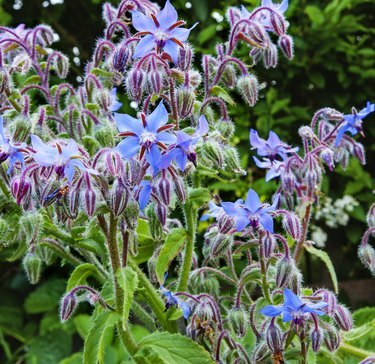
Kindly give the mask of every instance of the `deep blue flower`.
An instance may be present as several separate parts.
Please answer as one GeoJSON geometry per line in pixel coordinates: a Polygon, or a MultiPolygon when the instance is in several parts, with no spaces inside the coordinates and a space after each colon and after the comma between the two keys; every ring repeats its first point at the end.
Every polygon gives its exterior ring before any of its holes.
{"type": "Polygon", "coordinates": [[[10,139],[5,137],[3,127],[3,119],[0,115],[0,163],[4,162],[5,160],[9,159],[9,164],[8,168],[7,173],[10,174],[16,162],[19,162],[23,169],[24,165],[24,158],[21,150],[26,148],[25,142],[19,145],[16,145],[10,141],[10,139]]]}
{"type": "Polygon", "coordinates": [[[115,149],[125,158],[128,159],[134,157],[140,150],[140,159],[142,159],[145,153],[148,162],[152,165],[156,165],[155,155],[155,149],[158,145],[166,150],[166,146],[176,142],[176,136],[166,131],[174,127],[174,124],[167,124],[168,120],[168,112],[161,101],[154,111],[150,115],[146,116],[143,113],[141,120],[134,118],[129,115],[125,114],[114,113],[114,114],[120,134],[118,135],[127,137],[126,139],[119,143],[115,149]]]}
{"type": "Polygon", "coordinates": [[[345,123],[341,127],[336,137],[335,144],[335,148],[339,145],[341,140],[346,132],[350,132],[353,136],[359,132],[362,133],[362,120],[371,113],[375,111],[375,104],[372,104],[368,101],[366,107],[358,112],[354,107],[352,110],[352,114],[344,115],[345,123]]]}
{"type": "Polygon", "coordinates": [[[118,110],[122,105],[122,103],[117,100],[117,94],[116,96],[117,90],[117,88],[113,87],[110,93],[110,102],[109,111],[114,112],[118,110]]]}
{"type": "Polygon", "coordinates": [[[203,115],[199,119],[199,124],[194,133],[190,135],[182,131],[176,132],[177,139],[177,143],[174,147],[168,154],[173,157],[179,169],[183,172],[186,167],[187,161],[191,161],[196,166],[196,157],[195,148],[197,143],[203,135],[207,134],[209,127],[206,119],[203,115]]]}
{"type": "Polygon", "coordinates": [[[60,176],[65,176],[70,184],[72,182],[76,168],[82,171],[91,173],[92,174],[98,174],[95,170],[88,168],[83,164],[82,157],[79,152],[78,146],[74,140],[70,139],[66,145],[62,146],[56,142],[54,146],[46,144],[36,135],[31,135],[31,140],[33,148],[36,152],[33,156],[35,162],[41,166],[48,167],[54,166],[56,173],[60,176]]]}
{"type": "Polygon", "coordinates": [[[326,307],[328,303],[324,302],[312,303],[303,301],[289,289],[285,288],[284,291],[284,302],[282,306],[277,306],[269,305],[260,310],[263,315],[271,317],[275,317],[282,314],[283,318],[283,322],[293,321],[294,324],[298,325],[302,324],[305,318],[309,314],[323,315],[325,314],[322,308],[326,307]]]}
{"type": "Polygon", "coordinates": [[[262,168],[268,169],[268,170],[266,174],[266,181],[268,181],[274,178],[280,177],[285,168],[285,163],[286,162],[277,160],[271,161],[271,160],[267,158],[263,158],[263,161],[260,161],[259,159],[254,156],[253,159],[254,160],[257,167],[262,168]]]}
{"type": "Polygon", "coordinates": [[[288,145],[280,140],[276,133],[272,131],[269,132],[269,136],[267,141],[259,137],[256,130],[250,129],[250,143],[253,149],[257,149],[257,154],[264,157],[268,157],[272,162],[279,155],[282,159],[286,159],[288,153],[294,153],[298,151],[298,147],[292,148],[288,145]]]}
{"type": "Polygon", "coordinates": [[[243,204],[239,201],[235,203],[229,202],[220,203],[226,214],[235,218],[237,231],[242,231],[250,224],[255,228],[257,228],[259,224],[266,230],[273,233],[273,220],[271,213],[276,209],[279,199],[279,195],[276,196],[272,205],[262,204],[257,193],[253,190],[249,189],[246,200],[243,204]]]}
{"type": "Polygon", "coordinates": [[[208,204],[209,210],[203,215],[202,216],[200,220],[203,221],[205,221],[209,219],[209,218],[213,218],[217,219],[221,214],[224,214],[224,209],[220,206],[216,205],[213,201],[210,201],[208,204]]]}
{"type": "Polygon", "coordinates": [[[152,190],[152,186],[150,181],[148,180],[143,180],[140,184],[138,199],[139,205],[141,210],[145,210],[144,209],[147,205],[151,197],[152,190]]]}
{"type": "Polygon", "coordinates": [[[151,14],[151,18],[149,18],[142,13],[137,11],[132,12],[132,20],[134,28],[139,32],[138,35],[145,35],[137,45],[134,53],[133,58],[140,58],[146,55],[156,47],[158,54],[162,51],[166,52],[176,64],[179,47],[184,47],[184,43],[187,39],[191,30],[197,25],[195,24],[191,29],[179,28],[186,23],[183,21],[178,21],[178,15],[174,7],[171,5],[169,0],[167,0],[164,9],[156,15],[151,14]]]}

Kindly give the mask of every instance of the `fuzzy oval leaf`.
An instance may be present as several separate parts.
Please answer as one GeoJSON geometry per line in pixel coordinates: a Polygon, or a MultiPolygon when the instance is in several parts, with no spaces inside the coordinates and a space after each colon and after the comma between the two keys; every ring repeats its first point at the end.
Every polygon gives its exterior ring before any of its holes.
{"type": "Polygon", "coordinates": [[[216,96],[220,98],[229,104],[233,106],[235,105],[235,103],[231,96],[221,87],[216,85],[217,86],[212,87],[210,93],[211,95],[216,96]]]}
{"type": "Polygon", "coordinates": [[[177,256],[182,249],[184,245],[187,235],[187,231],[183,228],[175,228],[170,231],[167,237],[161,250],[157,260],[155,269],[157,278],[160,284],[163,284],[164,280],[164,275],[173,259],[177,256]]]}
{"type": "Polygon", "coordinates": [[[97,279],[101,282],[102,281],[100,277],[100,275],[95,265],[94,265],[90,263],[84,263],[75,268],[68,281],[66,290],[68,291],[75,287],[79,285],[86,284],[88,276],[89,277],[93,277],[97,279]]]}
{"type": "Polygon", "coordinates": [[[338,294],[338,283],[336,273],[334,267],[330,258],[328,254],[324,251],[316,248],[312,246],[305,246],[306,250],[311,254],[316,256],[322,260],[325,264],[330,274],[334,288],[334,292],[338,294]]]}
{"type": "Polygon", "coordinates": [[[117,276],[119,284],[122,289],[124,293],[124,297],[122,317],[122,325],[124,330],[127,330],[127,323],[134,294],[138,286],[138,276],[136,272],[130,267],[125,267],[117,272],[117,276]]]}
{"type": "Polygon", "coordinates": [[[106,348],[109,347],[111,342],[113,338],[113,331],[114,327],[120,319],[120,314],[113,312],[104,311],[97,316],[91,327],[87,337],[84,345],[83,364],[100,364],[104,363],[104,357],[106,348]]]}
{"type": "Polygon", "coordinates": [[[189,191],[189,200],[195,208],[199,209],[202,205],[210,201],[212,197],[210,192],[209,189],[205,188],[196,188],[189,191]]]}
{"type": "Polygon", "coordinates": [[[207,351],[202,347],[190,339],[179,334],[164,333],[155,333],[145,337],[139,344],[140,348],[134,358],[138,364],[143,364],[147,363],[158,364],[170,364],[174,363],[183,364],[213,364],[215,363],[207,351]]]}

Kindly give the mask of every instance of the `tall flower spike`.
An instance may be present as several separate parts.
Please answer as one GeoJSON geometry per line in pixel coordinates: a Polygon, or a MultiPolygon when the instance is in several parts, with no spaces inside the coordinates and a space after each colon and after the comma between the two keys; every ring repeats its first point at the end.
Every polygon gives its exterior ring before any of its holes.
{"type": "Polygon", "coordinates": [[[276,209],[279,199],[279,195],[276,196],[271,206],[266,204],[262,204],[257,193],[253,190],[249,189],[246,200],[244,204],[238,202],[234,203],[230,202],[224,202],[221,204],[226,214],[235,218],[236,222],[236,227],[237,231],[241,231],[245,229],[249,224],[254,228],[258,228],[259,224],[266,230],[273,233],[273,219],[270,214],[276,209]]]}
{"type": "Polygon", "coordinates": [[[88,168],[84,165],[76,143],[74,140],[70,139],[66,145],[62,147],[58,142],[54,146],[46,144],[36,135],[31,135],[31,140],[33,148],[36,152],[33,156],[36,163],[44,167],[55,167],[55,171],[59,177],[65,176],[71,185],[75,172],[75,168],[77,168],[81,171],[93,174],[99,174],[95,170],[88,168]]]}
{"type": "Polygon", "coordinates": [[[362,120],[366,117],[371,113],[375,111],[375,104],[372,104],[368,101],[366,107],[358,112],[354,107],[352,110],[352,114],[344,115],[345,122],[344,123],[339,130],[336,137],[335,143],[335,147],[338,147],[345,133],[348,132],[355,136],[358,132],[362,133],[362,120]]]}
{"type": "Polygon", "coordinates": [[[183,21],[178,21],[178,15],[174,7],[171,5],[169,0],[167,0],[164,9],[155,15],[153,13],[150,18],[146,16],[141,12],[135,11],[132,14],[132,20],[134,28],[138,31],[137,35],[144,35],[136,47],[133,57],[134,59],[140,58],[146,55],[155,48],[158,53],[165,52],[170,56],[174,63],[177,63],[178,51],[179,47],[183,47],[188,37],[190,32],[197,24],[193,25],[191,29],[179,28],[186,23],[183,21]]]}
{"type": "Polygon", "coordinates": [[[176,137],[172,134],[165,131],[175,127],[171,124],[167,124],[168,120],[168,113],[162,101],[148,117],[143,114],[141,120],[133,118],[129,115],[116,113],[114,114],[117,125],[120,132],[119,136],[124,136],[127,138],[119,143],[115,149],[117,151],[126,159],[133,158],[140,150],[140,159],[142,159],[145,153],[148,162],[152,165],[156,165],[154,148],[158,148],[157,145],[161,146],[164,150],[167,146],[176,142],[176,137]]]}

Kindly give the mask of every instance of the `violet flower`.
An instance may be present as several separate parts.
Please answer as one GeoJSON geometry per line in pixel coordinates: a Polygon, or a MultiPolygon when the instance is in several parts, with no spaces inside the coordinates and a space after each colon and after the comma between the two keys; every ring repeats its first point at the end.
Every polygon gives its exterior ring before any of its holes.
{"type": "Polygon", "coordinates": [[[191,30],[197,25],[195,24],[191,29],[179,28],[186,23],[183,21],[178,21],[178,15],[174,7],[171,5],[169,0],[167,0],[164,9],[155,15],[151,13],[151,18],[149,18],[142,13],[137,11],[132,12],[132,20],[134,28],[138,31],[137,35],[145,35],[140,41],[136,47],[133,58],[140,58],[146,55],[156,47],[156,51],[159,53],[162,51],[166,52],[176,64],[179,47],[184,48],[184,43],[187,39],[191,30]]]}
{"type": "Polygon", "coordinates": [[[203,221],[205,221],[209,219],[209,218],[213,218],[217,219],[220,215],[224,214],[224,211],[222,207],[217,205],[212,201],[211,200],[208,204],[209,210],[205,214],[201,216],[200,220],[203,221]]]}
{"type": "Polygon", "coordinates": [[[24,165],[24,158],[22,153],[22,149],[26,148],[25,142],[17,146],[9,140],[11,139],[5,137],[3,127],[3,119],[0,115],[0,163],[4,162],[5,160],[9,159],[9,164],[7,172],[9,175],[12,171],[15,163],[19,162],[23,169],[24,165]]]}
{"type": "Polygon", "coordinates": [[[117,94],[116,96],[117,90],[117,88],[113,87],[110,93],[110,103],[109,110],[110,112],[114,112],[121,108],[122,104],[122,103],[117,100],[117,94]]]}
{"type": "Polygon", "coordinates": [[[264,204],[261,203],[258,195],[253,189],[249,189],[245,203],[243,204],[237,201],[236,203],[226,202],[220,203],[227,215],[235,218],[236,222],[236,231],[242,231],[250,224],[253,228],[258,228],[259,224],[266,230],[273,233],[273,219],[271,214],[276,208],[279,201],[279,195],[276,196],[272,205],[264,204]]]}
{"type": "Polygon", "coordinates": [[[344,115],[345,122],[338,131],[335,142],[335,147],[338,147],[345,133],[348,132],[355,136],[358,132],[362,133],[362,120],[366,117],[371,113],[375,111],[375,104],[372,104],[368,101],[366,107],[358,112],[354,107],[352,110],[352,114],[344,115]]]}
{"type": "Polygon", "coordinates": [[[176,136],[166,131],[173,128],[174,124],[167,124],[168,120],[168,112],[161,101],[154,111],[150,115],[146,116],[142,113],[141,120],[134,118],[129,115],[125,114],[114,113],[115,118],[120,134],[118,135],[127,137],[126,139],[119,143],[115,149],[126,159],[133,158],[140,150],[140,159],[142,159],[145,153],[148,162],[152,165],[156,164],[154,153],[152,153],[153,148],[157,148],[157,145],[161,146],[165,150],[167,146],[176,142],[176,136]]]}
{"type": "Polygon", "coordinates": [[[275,317],[282,314],[283,318],[283,322],[287,322],[291,321],[297,325],[301,325],[308,314],[324,315],[326,313],[321,309],[327,306],[327,302],[319,302],[313,304],[302,300],[289,289],[285,288],[284,291],[284,302],[282,306],[277,306],[269,305],[260,310],[263,315],[271,317],[275,317]]]}
{"type": "Polygon", "coordinates": [[[276,160],[272,161],[270,159],[264,158],[263,157],[263,161],[261,161],[257,158],[254,155],[253,159],[258,168],[267,169],[268,169],[265,180],[268,182],[269,181],[274,178],[280,177],[282,174],[285,168],[285,161],[280,161],[276,160]]]}
{"type": "Polygon", "coordinates": [[[77,168],[81,171],[93,174],[99,174],[95,170],[86,167],[82,161],[82,157],[79,152],[78,146],[74,140],[70,139],[66,145],[62,146],[56,142],[54,146],[46,144],[36,135],[31,135],[31,140],[33,148],[36,152],[33,156],[34,161],[41,166],[48,167],[55,166],[55,171],[59,177],[63,176],[67,178],[69,184],[71,184],[75,173],[75,168],[77,168]]]}

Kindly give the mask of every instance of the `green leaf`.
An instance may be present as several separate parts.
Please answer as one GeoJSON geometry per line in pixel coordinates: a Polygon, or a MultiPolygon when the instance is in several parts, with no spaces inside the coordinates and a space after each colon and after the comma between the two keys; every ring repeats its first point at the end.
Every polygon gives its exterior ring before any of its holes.
{"type": "Polygon", "coordinates": [[[222,99],[226,102],[233,106],[235,105],[235,103],[233,99],[231,97],[226,91],[226,90],[221,87],[217,85],[213,87],[212,86],[210,93],[211,95],[216,96],[222,99]]]}
{"type": "Polygon", "coordinates": [[[91,316],[87,314],[82,314],[75,316],[73,319],[74,324],[78,333],[83,340],[86,338],[89,332],[91,323],[91,316]]]}
{"type": "Polygon", "coordinates": [[[172,334],[165,332],[161,333],[155,333],[145,337],[139,344],[140,348],[134,358],[138,364],[188,364],[213,364],[215,363],[208,352],[199,345],[190,339],[179,334],[172,334]]]}
{"type": "Polygon", "coordinates": [[[346,332],[344,335],[344,340],[347,341],[353,341],[357,340],[370,333],[371,333],[375,332],[375,320],[372,320],[372,321],[360,326],[355,328],[355,329],[350,330],[350,332],[346,332]]]}
{"type": "Polygon", "coordinates": [[[25,80],[24,84],[23,82],[23,87],[24,87],[31,84],[39,84],[41,80],[40,76],[38,75],[33,75],[31,76],[25,80]]]}
{"type": "Polygon", "coordinates": [[[40,286],[28,296],[26,300],[24,305],[26,312],[34,314],[37,313],[48,312],[46,311],[56,310],[62,295],[64,294],[65,283],[65,279],[52,278],[45,283],[40,286]]]}
{"type": "Polygon", "coordinates": [[[128,319],[132,302],[133,300],[134,294],[138,286],[138,276],[136,272],[130,267],[126,267],[115,273],[117,274],[118,282],[124,293],[124,297],[122,317],[122,325],[124,330],[127,330],[128,326],[128,319]]]}
{"type": "Polygon", "coordinates": [[[157,260],[155,269],[157,278],[160,284],[163,284],[164,280],[164,275],[173,259],[177,256],[182,249],[184,245],[187,235],[187,231],[183,228],[173,228],[170,232],[166,238],[157,260]]]}
{"type": "Polygon", "coordinates": [[[305,246],[306,250],[311,254],[316,256],[322,260],[325,264],[326,265],[331,277],[334,288],[335,293],[338,293],[338,283],[336,273],[331,260],[328,254],[324,251],[316,248],[312,246],[305,246]]]}
{"type": "Polygon", "coordinates": [[[102,282],[102,280],[96,266],[90,263],[84,263],[75,268],[68,281],[66,290],[69,291],[73,288],[79,285],[85,284],[87,283],[87,279],[88,277],[92,277],[96,278],[99,282],[102,282]]]}
{"type": "Polygon", "coordinates": [[[104,363],[104,357],[106,349],[110,344],[113,338],[113,331],[114,327],[120,319],[120,315],[114,312],[102,311],[96,318],[91,327],[84,345],[83,364],[100,364],[104,363]]]}
{"type": "Polygon", "coordinates": [[[366,323],[371,320],[375,320],[375,307],[363,307],[363,308],[356,310],[353,314],[353,319],[357,326],[358,325],[362,325],[366,323]]]}
{"type": "Polygon", "coordinates": [[[200,32],[198,36],[198,40],[201,45],[206,42],[212,38],[213,38],[217,31],[216,30],[216,26],[214,23],[213,25],[207,26],[205,29],[200,32]]]}
{"type": "Polygon", "coordinates": [[[305,9],[305,12],[309,17],[313,24],[319,25],[323,23],[324,21],[324,15],[320,9],[316,6],[312,5],[308,5],[305,9]]]}
{"type": "Polygon", "coordinates": [[[210,201],[211,199],[211,194],[208,188],[196,188],[189,191],[189,201],[193,204],[195,208],[199,208],[204,204],[210,201]]]}
{"type": "Polygon", "coordinates": [[[82,353],[75,353],[70,356],[60,361],[59,364],[81,364],[82,362],[82,353]]]}

